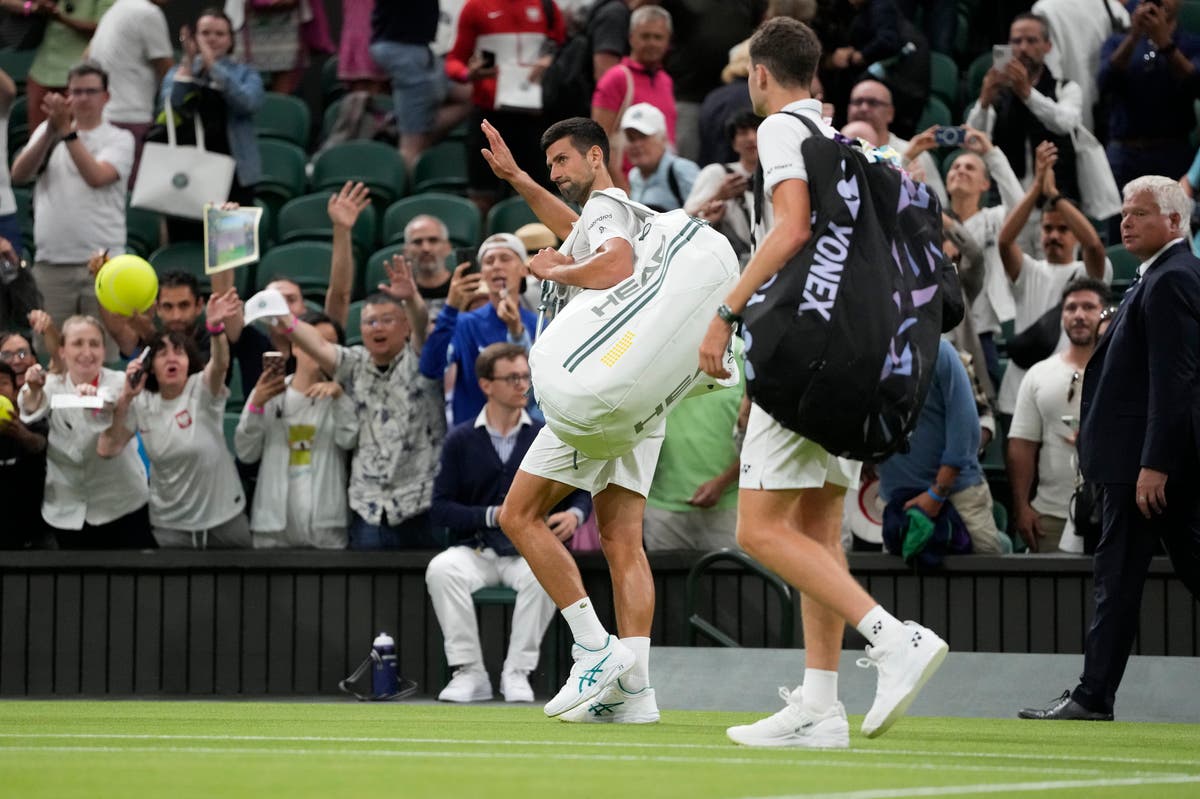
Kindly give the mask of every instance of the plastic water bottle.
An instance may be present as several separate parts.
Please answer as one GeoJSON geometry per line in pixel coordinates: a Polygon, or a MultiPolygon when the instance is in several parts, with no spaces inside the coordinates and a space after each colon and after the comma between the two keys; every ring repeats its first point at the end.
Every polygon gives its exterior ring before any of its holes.
{"type": "Polygon", "coordinates": [[[881,80],[887,76],[889,68],[896,65],[913,53],[917,50],[916,43],[909,41],[903,47],[898,55],[872,63],[866,70],[874,77],[881,80]]]}
{"type": "Polygon", "coordinates": [[[383,698],[393,696],[399,692],[399,679],[395,643],[391,636],[382,631],[373,641],[372,695],[376,698],[383,698]]]}

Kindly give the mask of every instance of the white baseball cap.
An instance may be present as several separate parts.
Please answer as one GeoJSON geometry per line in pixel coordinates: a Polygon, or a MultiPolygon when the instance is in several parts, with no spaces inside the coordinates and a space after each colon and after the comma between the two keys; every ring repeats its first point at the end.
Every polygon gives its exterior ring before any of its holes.
{"type": "Polygon", "coordinates": [[[481,264],[487,251],[495,249],[511,249],[523,263],[526,258],[526,247],[520,238],[511,233],[496,233],[485,239],[477,252],[477,259],[481,264]]]}
{"type": "Polygon", "coordinates": [[[665,136],[667,131],[666,119],[661,110],[649,103],[638,103],[629,107],[621,118],[620,129],[634,129],[648,136],[665,136]]]}

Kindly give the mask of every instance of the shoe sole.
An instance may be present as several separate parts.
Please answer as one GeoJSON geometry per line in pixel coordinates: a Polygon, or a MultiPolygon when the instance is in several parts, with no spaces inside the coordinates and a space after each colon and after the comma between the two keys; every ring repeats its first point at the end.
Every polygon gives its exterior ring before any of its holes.
{"type": "Polygon", "coordinates": [[[904,715],[923,687],[941,665],[949,651],[948,643],[941,641],[940,645],[924,668],[918,680],[905,696],[891,710],[874,730],[868,731],[864,725],[862,732],[868,738],[875,738],[885,733],[898,719],[904,715]]]}
{"type": "Polygon", "coordinates": [[[562,715],[597,697],[608,688],[629,668],[633,665],[635,659],[631,658],[628,662],[618,666],[614,664],[609,675],[590,686],[588,692],[580,694],[578,698],[570,704],[552,712],[548,705],[544,708],[545,715],[550,718],[557,718],[562,715]]]}
{"type": "Polygon", "coordinates": [[[634,716],[626,718],[613,718],[609,717],[601,718],[596,718],[589,715],[581,718],[563,718],[561,714],[557,717],[564,723],[589,724],[647,724],[658,723],[660,720],[660,715],[656,713],[654,715],[634,716]]]}
{"type": "Polygon", "coordinates": [[[487,695],[479,695],[474,697],[462,699],[458,698],[444,698],[439,696],[437,701],[459,704],[463,704],[490,701],[494,698],[494,694],[489,694],[487,695]]]}
{"type": "Polygon", "coordinates": [[[750,748],[793,748],[816,749],[849,749],[849,731],[847,727],[844,739],[827,737],[817,738],[812,737],[760,740],[755,741],[747,740],[740,740],[733,732],[734,727],[726,730],[727,738],[736,744],[750,748]]]}

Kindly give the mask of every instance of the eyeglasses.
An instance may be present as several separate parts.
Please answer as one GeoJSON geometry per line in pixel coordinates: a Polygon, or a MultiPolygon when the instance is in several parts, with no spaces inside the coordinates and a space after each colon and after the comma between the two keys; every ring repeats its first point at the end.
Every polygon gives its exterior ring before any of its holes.
{"type": "Polygon", "coordinates": [[[1067,402],[1069,403],[1073,401],[1076,391],[1076,387],[1079,382],[1082,374],[1076,370],[1072,374],[1067,394],[1067,402]]]}
{"type": "Polygon", "coordinates": [[[101,88],[88,87],[86,88],[74,88],[69,90],[70,96],[75,97],[96,96],[103,93],[105,90],[101,88]]]}
{"type": "Polygon", "coordinates": [[[492,377],[491,380],[505,382],[514,387],[524,383],[531,383],[531,374],[527,372],[523,373],[516,373],[509,375],[492,377]]]}
{"type": "Polygon", "coordinates": [[[367,319],[365,318],[361,320],[361,325],[368,328],[385,327],[389,327],[396,324],[398,317],[390,315],[367,319]]]}
{"type": "Polygon", "coordinates": [[[22,348],[22,349],[7,351],[0,351],[0,361],[7,363],[16,360],[23,360],[31,356],[29,349],[22,348]]]}
{"type": "Polygon", "coordinates": [[[849,106],[867,106],[871,108],[890,106],[890,102],[876,98],[864,97],[850,99],[849,106]]]}

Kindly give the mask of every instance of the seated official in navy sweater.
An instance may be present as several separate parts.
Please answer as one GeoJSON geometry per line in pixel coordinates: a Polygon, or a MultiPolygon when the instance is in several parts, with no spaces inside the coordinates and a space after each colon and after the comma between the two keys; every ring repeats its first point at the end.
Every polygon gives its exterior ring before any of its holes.
{"type": "Polygon", "coordinates": [[[976,553],[999,554],[1011,550],[1011,543],[997,530],[992,513],[992,498],[978,459],[981,432],[980,421],[969,376],[954,346],[942,339],[929,389],[916,426],[909,440],[910,451],[893,455],[875,467],[880,481],[880,494],[887,503],[905,498],[905,508],[916,506],[931,519],[937,519],[947,501],[960,516],[971,539],[972,551],[976,553]]]}
{"type": "MultiPolygon", "coordinates": [[[[472,366],[487,402],[474,420],[461,423],[445,437],[439,470],[433,487],[432,524],[448,528],[453,545],[435,557],[426,570],[427,585],[443,635],[447,663],[455,668],[454,676],[439,695],[438,700],[460,702],[486,701],[492,698],[492,685],[483,663],[472,593],[480,588],[502,585],[517,591],[510,641],[499,688],[507,702],[534,701],[527,675],[536,667],[542,638],[556,608],[500,527],[496,517],[523,458],[542,425],[532,420],[524,408],[531,375],[524,346],[498,342],[484,348],[472,366]]],[[[546,522],[560,540],[567,541],[591,511],[591,498],[585,491],[575,491],[554,508],[546,522]]]]}
{"type": "Polygon", "coordinates": [[[523,242],[513,234],[501,233],[486,238],[478,252],[481,272],[468,275],[460,265],[452,277],[446,304],[438,314],[434,327],[421,353],[420,372],[428,378],[441,379],[449,363],[457,365],[457,374],[451,401],[451,423],[455,425],[474,420],[486,401],[475,371],[475,360],[487,345],[503,342],[519,344],[527,351],[535,335],[537,316],[520,305],[520,278],[525,272],[523,242]],[[479,292],[486,292],[489,303],[473,311],[465,311],[479,292]]]}

